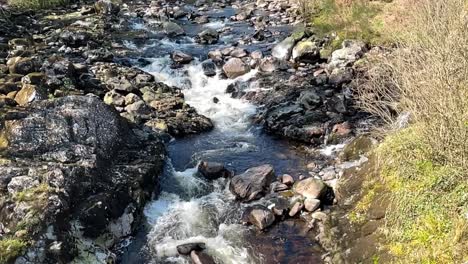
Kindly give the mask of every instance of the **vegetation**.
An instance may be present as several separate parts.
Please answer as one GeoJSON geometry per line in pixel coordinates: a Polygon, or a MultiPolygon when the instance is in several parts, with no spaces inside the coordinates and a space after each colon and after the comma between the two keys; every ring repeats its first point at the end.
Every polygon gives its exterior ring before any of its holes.
{"type": "Polygon", "coordinates": [[[27,245],[27,243],[21,240],[13,238],[5,238],[7,239],[0,240],[0,263],[7,263],[12,260],[17,256],[23,253],[27,245]]]}
{"type": "Polygon", "coordinates": [[[351,221],[361,221],[360,217],[372,199],[377,199],[375,189],[384,186],[385,190],[377,192],[388,196],[390,203],[386,213],[386,226],[381,230],[384,237],[384,246],[394,257],[394,263],[463,263],[468,261],[468,143],[468,41],[468,0],[427,0],[411,1],[395,1],[404,6],[407,14],[403,19],[392,21],[388,28],[395,46],[388,55],[373,62],[364,81],[357,87],[361,106],[364,110],[380,117],[387,125],[386,136],[381,144],[375,151],[381,170],[380,183],[369,183],[365,186],[364,195],[350,215],[351,221]],[[402,116],[408,117],[407,122],[402,122],[402,116]]]}
{"type": "Polygon", "coordinates": [[[52,7],[66,4],[70,1],[68,0],[7,0],[8,4],[19,8],[23,8],[28,9],[26,8],[35,9],[39,9],[52,7]]]}

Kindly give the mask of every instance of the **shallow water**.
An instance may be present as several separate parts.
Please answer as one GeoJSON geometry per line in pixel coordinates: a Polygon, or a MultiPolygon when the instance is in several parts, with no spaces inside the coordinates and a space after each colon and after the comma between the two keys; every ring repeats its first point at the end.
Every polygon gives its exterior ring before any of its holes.
{"type": "MultiPolygon", "coordinates": [[[[171,141],[168,145],[169,158],[163,174],[160,178],[160,189],[156,198],[145,207],[146,224],[135,237],[130,240],[120,259],[120,263],[190,263],[189,258],[178,256],[175,246],[189,242],[202,242],[206,243],[208,253],[221,263],[316,263],[320,259],[317,254],[318,250],[311,241],[306,232],[301,233],[301,228],[296,221],[288,221],[275,227],[267,234],[259,233],[239,224],[240,217],[246,205],[237,203],[227,188],[227,179],[208,181],[198,176],[196,168],[198,163],[203,160],[222,162],[230,169],[239,174],[250,167],[268,163],[273,165],[277,175],[287,173],[299,178],[300,174],[307,173],[304,167],[307,161],[301,153],[296,151],[293,145],[266,134],[258,127],[252,124],[251,119],[257,110],[255,106],[244,100],[231,98],[225,91],[228,85],[234,81],[204,75],[200,64],[209,50],[225,46],[226,44],[203,46],[196,44],[192,37],[197,33],[207,27],[219,29],[227,26],[232,27],[232,31],[220,41],[234,42],[244,34],[251,34],[255,30],[244,23],[232,23],[222,17],[233,13],[232,9],[216,10],[209,15],[218,18],[203,26],[181,23],[189,35],[175,39],[164,38],[147,40],[144,44],[124,43],[128,48],[138,50],[140,55],[152,63],[142,69],[151,73],[160,81],[182,88],[187,103],[196,108],[198,112],[210,118],[215,126],[214,131],[171,141]],[[196,58],[191,64],[179,69],[170,69],[171,60],[169,54],[176,50],[180,50],[191,54],[196,58]],[[219,99],[218,103],[213,102],[214,97],[219,99]]],[[[257,72],[253,71],[238,78],[246,81],[251,80],[257,72]]],[[[270,43],[260,43],[248,49],[265,49],[270,43]]],[[[143,24],[135,24],[133,29],[150,30],[143,24]]],[[[257,83],[253,81],[249,84],[255,87],[257,83]]]]}

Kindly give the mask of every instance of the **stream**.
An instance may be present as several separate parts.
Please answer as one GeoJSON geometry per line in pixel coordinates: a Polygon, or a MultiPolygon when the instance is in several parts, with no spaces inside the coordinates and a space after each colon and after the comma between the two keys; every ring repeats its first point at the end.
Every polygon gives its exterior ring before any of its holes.
{"type": "MultiPolygon", "coordinates": [[[[135,263],[190,263],[190,259],[177,253],[176,246],[190,242],[204,242],[207,248],[206,252],[220,263],[230,264],[243,263],[320,263],[322,251],[313,241],[305,223],[299,220],[287,220],[277,224],[265,234],[240,224],[241,215],[248,205],[237,202],[228,189],[228,178],[209,181],[197,175],[197,164],[201,161],[223,162],[227,168],[239,174],[249,168],[264,164],[273,164],[277,176],[287,173],[292,175],[297,179],[299,175],[307,173],[304,155],[296,150],[293,144],[273,137],[267,134],[258,126],[252,123],[252,118],[257,110],[256,106],[244,100],[232,98],[226,91],[227,86],[237,80],[247,81],[250,89],[265,89],[269,87],[260,87],[255,80],[256,70],[235,79],[223,79],[220,75],[222,70],[218,68],[218,74],[213,77],[205,77],[200,63],[206,59],[208,51],[218,48],[228,47],[247,34],[251,35],[255,30],[245,22],[232,22],[227,19],[236,12],[233,8],[227,7],[221,10],[214,10],[204,13],[210,17],[211,22],[203,25],[195,25],[183,20],[178,22],[188,34],[177,38],[158,37],[150,38],[144,41],[134,42],[127,41],[125,45],[139,55],[133,58],[135,65],[155,76],[157,80],[182,89],[187,103],[196,108],[198,112],[210,118],[215,127],[211,132],[179,139],[174,139],[168,143],[169,156],[163,174],[160,178],[160,187],[154,200],[146,206],[144,212],[146,223],[136,236],[126,241],[118,263],[128,264],[135,263]],[[227,27],[231,28],[230,34],[223,34],[218,43],[213,45],[201,45],[194,42],[194,35],[207,28],[221,29],[227,27]],[[193,55],[195,60],[181,68],[172,69],[170,55],[175,49],[193,55]],[[138,64],[140,57],[150,62],[145,67],[138,64]],[[213,98],[220,100],[215,103],[213,98]]],[[[274,43],[259,42],[243,48],[250,51],[259,50],[266,52],[274,43]]],[[[291,32],[292,26],[284,26],[270,30],[278,32],[278,40],[291,32]]],[[[151,32],[151,28],[142,21],[135,20],[132,27],[136,30],[151,32]]],[[[255,203],[265,202],[261,200],[255,203]]]]}

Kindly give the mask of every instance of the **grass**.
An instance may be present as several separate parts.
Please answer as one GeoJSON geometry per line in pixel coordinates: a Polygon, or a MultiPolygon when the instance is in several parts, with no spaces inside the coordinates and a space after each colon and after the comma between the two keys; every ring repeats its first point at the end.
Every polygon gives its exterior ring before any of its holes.
{"type": "Polygon", "coordinates": [[[27,246],[27,243],[19,239],[13,238],[8,238],[0,240],[0,263],[7,263],[13,260],[14,258],[23,253],[27,246]]]}
{"type": "Polygon", "coordinates": [[[23,9],[40,9],[53,7],[68,4],[70,0],[7,0],[8,4],[15,7],[23,9]]]}
{"type": "Polygon", "coordinates": [[[430,148],[421,138],[420,126],[416,125],[388,136],[382,144],[376,150],[382,169],[381,179],[389,194],[391,203],[386,215],[386,225],[383,231],[386,238],[385,246],[395,257],[395,263],[461,263],[468,260],[468,176],[466,170],[460,167],[435,162],[430,148]]]}
{"type": "Polygon", "coordinates": [[[331,41],[325,51],[329,53],[339,47],[344,39],[357,39],[373,44],[385,42],[383,26],[383,22],[379,16],[383,11],[385,3],[381,2],[364,0],[342,1],[344,0],[301,0],[302,13],[308,21],[311,21],[316,33],[323,36],[335,36],[331,41]]]}

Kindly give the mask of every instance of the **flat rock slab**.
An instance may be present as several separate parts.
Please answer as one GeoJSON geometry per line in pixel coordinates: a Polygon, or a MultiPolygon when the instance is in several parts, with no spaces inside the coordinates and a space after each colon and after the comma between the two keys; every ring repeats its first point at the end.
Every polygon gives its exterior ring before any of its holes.
{"type": "Polygon", "coordinates": [[[195,243],[190,243],[179,245],[177,246],[177,250],[179,254],[184,255],[188,255],[193,251],[201,251],[205,249],[206,249],[206,247],[205,243],[201,242],[193,242],[195,243]]]}

